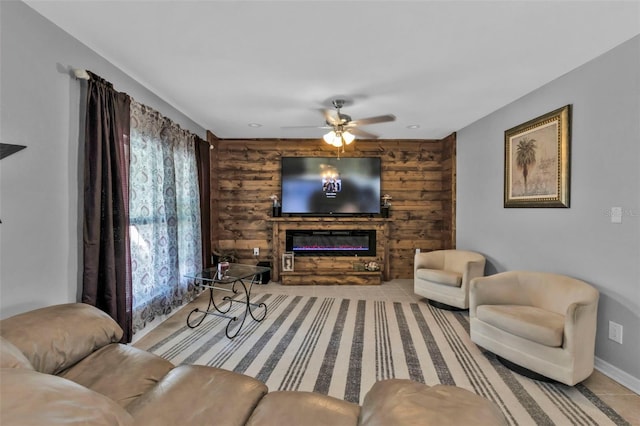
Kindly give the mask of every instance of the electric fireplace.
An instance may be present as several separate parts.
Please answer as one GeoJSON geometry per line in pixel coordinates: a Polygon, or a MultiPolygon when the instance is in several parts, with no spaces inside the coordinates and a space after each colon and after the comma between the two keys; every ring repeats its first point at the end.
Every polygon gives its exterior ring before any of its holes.
{"type": "Polygon", "coordinates": [[[297,256],[376,256],[376,230],[286,230],[286,251],[292,252],[297,256]]]}

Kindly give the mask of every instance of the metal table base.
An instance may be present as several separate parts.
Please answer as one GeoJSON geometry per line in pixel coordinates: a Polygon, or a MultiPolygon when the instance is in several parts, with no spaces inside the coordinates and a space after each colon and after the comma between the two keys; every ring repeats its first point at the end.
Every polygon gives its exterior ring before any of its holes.
{"type": "Polygon", "coordinates": [[[229,269],[223,277],[218,274],[217,269],[207,269],[197,274],[190,276],[198,285],[209,290],[209,301],[206,309],[194,308],[187,317],[187,325],[191,328],[197,328],[208,315],[212,315],[229,319],[225,331],[226,336],[231,339],[237,336],[243,327],[248,315],[256,322],[260,322],[266,317],[267,307],[265,303],[254,303],[250,300],[253,284],[259,281],[261,274],[270,270],[268,267],[235,264],[231,264],[229,269]],[[225,304],[216,303],[214,297],[214,290],[231,292],[235,295],[243,293],[244,298],[237,299],[232,296],[224,296],[222,300],[225,304]],[[232,306],[237,303],[246,305],[244,311],[239,315],[229,315],[232,306]],[[229,333],[235,324],[239,324],[234,332],[229,333]],[[227,285],[226,289],[220,285],[227,285]],[[261,316],[257,314],[262,310],[261,316]]]}

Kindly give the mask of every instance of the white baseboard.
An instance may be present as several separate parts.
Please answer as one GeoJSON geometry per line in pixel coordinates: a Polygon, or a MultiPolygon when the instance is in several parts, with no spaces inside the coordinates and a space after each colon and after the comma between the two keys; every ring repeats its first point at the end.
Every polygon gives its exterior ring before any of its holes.
{"type": "Polygon", "coordinates": [[[596,369],[605,375],[638,394],[640,394],[640,379],[633,376],[605,361],[596,357],[594,365],[596,369]]]}

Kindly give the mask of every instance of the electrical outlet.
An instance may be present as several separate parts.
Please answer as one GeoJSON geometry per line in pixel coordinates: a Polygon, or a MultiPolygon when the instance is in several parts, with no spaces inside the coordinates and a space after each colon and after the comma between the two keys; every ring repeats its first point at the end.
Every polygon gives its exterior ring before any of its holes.
{"type": "Polygon", "coordinates": [[[258,248],[260,247],[255,247],[253,250],[253,255],[255,256],[259,256],[260,249],[258,248]]]}
{"type": "Polygon", "coordinates": [[[612,321],[609,321],[609,339],[621,344],[623,343],[623,326],[612,321]]]}
{"type": "Polygon", "coordinates": [[[420,248],[416,248],[415,251],[416,255],[417,254],[421,253],[421,249],[420,248]]]}

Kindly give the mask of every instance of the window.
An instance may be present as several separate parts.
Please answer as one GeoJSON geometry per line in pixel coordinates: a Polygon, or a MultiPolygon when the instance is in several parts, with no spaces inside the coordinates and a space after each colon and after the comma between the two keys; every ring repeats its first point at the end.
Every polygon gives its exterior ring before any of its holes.
{"type": "Polygon", "coordinates": [[[157,112],[133,101],[131,107],[130,166],[130,182],[129,197],[132,283],[133,291],[133,331],[138,331],[157,317],[168,314],[174,309],[192,300],[195,295],[195,287],[184,275],[202,269],[199,193],[194,136],[157,112]]]}

